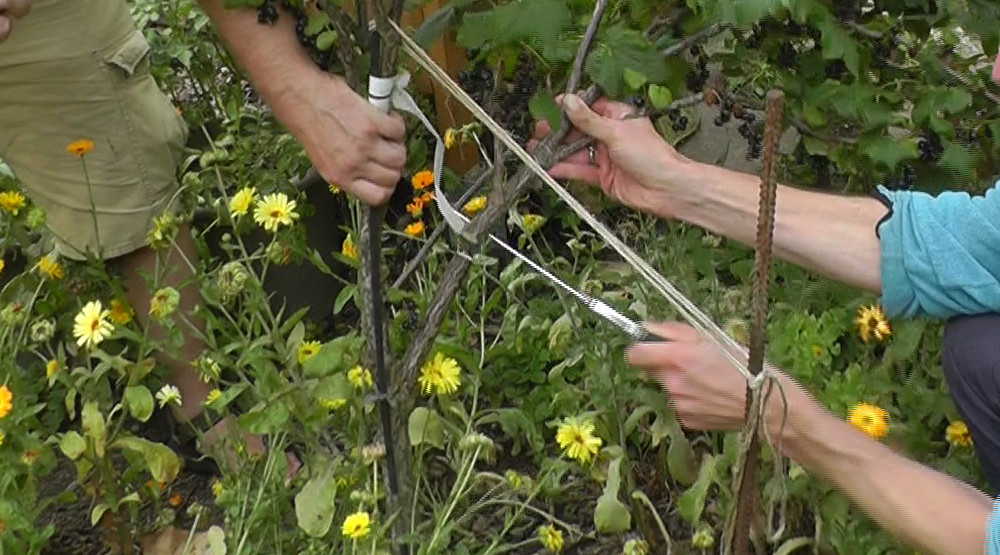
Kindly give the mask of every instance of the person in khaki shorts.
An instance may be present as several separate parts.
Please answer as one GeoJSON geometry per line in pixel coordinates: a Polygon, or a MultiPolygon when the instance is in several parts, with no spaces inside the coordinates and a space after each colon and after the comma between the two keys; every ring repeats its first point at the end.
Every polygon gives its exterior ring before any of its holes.
{"type": "MultiPolygon", "coordinates": [[[[90,253],[115,263],[123,273],[129,301],[140,319],[148,315],[150,294],[142,276],[153,272],[159,256],[165,256],[169,271],[164,284],[181,290],[181,309],[191,314],[199,292],[186,286],[192,277],[181,255],[193,260],[197,256],[190,233],[185,228],[175,237],[179,250],[159,255],[146,244],[154,218],[170,208],[178,190],[176,174],[188,133],[187,127],[149,72],[149,45],[135,26],[125,0],[0,0],[0,158],[9,165],[34,203],[43,207],[60,256],[81,261],[90,253]],[[77,139],[92,139],[95,148],[86,154],[87,180],[78,159],[66,154],[66,146],[77,139]]],[[[390,197],[406,163],[405,126],[399,114],[383,115],[352,90],[341,77],[321,72],[302,50],[295,35],[293,18],[284,11],[275,25],[259,25],[254,9],[226,10],[220,0],[198,0],[277,118],[303,145],[320,175],[368,204],[380,205],[390,197]]],[[[161,356],[184,400],[174,418],[197,425],[206,433],[199,449],[217,460],[230,460],[231,452],[212,449],[235,423],[228,420],[201,425],[202,403],[210,390],[191,365],[204,347],[191,333],[178,360],[161,356]]],[[[261,438],[243,434],[249,453],[264,452],[261,438]]],[[[301,463],[289,454],[289,474],[301,463]]]]}

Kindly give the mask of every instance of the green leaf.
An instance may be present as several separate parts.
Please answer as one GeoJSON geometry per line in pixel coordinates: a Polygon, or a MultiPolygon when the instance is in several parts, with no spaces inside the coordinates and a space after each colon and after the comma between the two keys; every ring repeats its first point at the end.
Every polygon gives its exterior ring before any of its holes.
{"type": "Polygon", "coordinates": [[[408,422],[408,434],[411,445],[415,447],[424,443],[430,444],[440,449],[444,448],[444,442],[445,438],[444,429],[440,416],[434,411],[425,407],[417,407],[411,413],[408,422]]]}
{"type": "Polygon", "coordinates": [[[976,156],[970,149],[957,143],[949,142],[945,144],[944,149],[938,162],[938,165],[946,170],[954,176],[967,182],[972,180],[975,174],[976,156]]]}
{"type": "Polygon", "coordinates": [[[85,403],[82,412],[82,428],[85,434],[92,441],[95,451],[95,453],[99,458],[104,456],[107,433],[103,416],[100,411],[96,401],[89,401],[85,403]]]}
{"type": "Polygon", "coordinates": [[[413,36],[414,41],[426,50],[437,38],[441,36],[451,23],[455,14],[455,6],[451,2],[437,10],[424,20],[413,36]]]}
{"type": "Polygon", "coordinates": [[[468,48],[480,48],[486,40],[492,42],[495,48],[522,40],[529,41],[539,46],[544,47],[558,40],[560,34],[570,21],[570,13],[567,4],[558,0],[523,0],[519,2],[502,5],[490,11],[464,15],[462,25],[458,33],[457,40],[468,48]]]}
{"type": "Polygon", "coordinates": [[[160,482],[170,483],[176,478],[180,470],[180,461],[176,454],[165,445],[141,438],[128,436],[118,439],[111,446],[140,454],[144,459],[154,479],[160,482]]]}
{"type": "Polygon", "coordinates": [[[832,16],[826,18],[819,26],[822,33],[821,42],[824,59],[842,59],[848,69],[853,75],[858,76],[860,59],[858,49],[858,44],[844,28],[832,16]]]}
{"type": "Polygon", "coordinates": [[[624,75],[627,70],[643,74],[649,83],[663,84],[669,76],[664,58],[641,32],[618,24],[609,28],[600,41],[594,46],[585,63],[586,72],[609,96],[616,98],[621,95],[625,84],[624,75]]]}
{"type": "Polygon", "coordinates": [[[695,479],[694,467],[695,459],[694,453],[689,441],[682,431],[678,434],[673,434],[668,448],[667,459],[668,470],[672,479],[677,481],[686,486],[691,485],[695,479]]]}
{"type": "Polygon", "coordinates": [[[337,485],[333,466],[326,466],[321,473],[312,477],[295,497],[295,511],[299,528],[312,537],[323,537],[329,530],[335,513],[337,485]]]}
{"type": "Polygon", "coordinates": [[[328,30],[321,33],[316,39],[316,47],[321,51],[329,50],[336,40],[337,40],[338,36],[337,32],[333,30],[328,30]]]}
{"type": "Polygon", "coordinates": [[[609,463],[608,476],[603,492],[598,501],[594,511],[594,522],[598,533],[607,534],[625,532],[631,528],[631,516],[627,506],[618,499],[621,479],[621,467],[622,457],[617,457],[609,463]]]}
{"type": "Polygon", "coordinates": [[[795,551],[810,545],[814,542],[813,538],[804,536],[792,538],[785,541],[774,553],[774,555],[789,555],[795,551]]]}
{"type": "Polygon", "coordinates": [[[541,91],[530,99],[528,105],[530,113],[536,121],[545,120],[549,123],[551,129],[558,129],[560,125],[562,115],[562,111],[556,103],[553,96],[545,91],[541,91]]]}
{"type": "Polygon", "coordinates": [[[915,124],[919,126],[928,125],[940,110],[946,115],[959,111],[969,106],[972,102],[971,94],[966,89],[943,87],[929,87],[921,90],[920,98],[916,102],[911,116],[915,124]]]}
{"type": "Polygon", "coordinates": [[[225,541],[225,533],[223,529],[218,526],[213,525],[208,530],[206,534],[206,542],[204,545],[206,555],[226,555],[227,551],[227,547],[225,541]]]}
{"type": "Polygon", "coordinates": [[[625,68],[623,72],[623,79],[630,90],[635,91],[639,90],[644,85],[647,83],[646,77],[641,73],[630,68],[625,68]]]}
{"type": "Polygon", "coordinates": [[[145,422],[150,418],[155,407],[155,402],[153,396],[146,386],[139,385],[125,387],[124,396],[125,403],[132,417],[141,422],[145,422]]]}
{"type": "Polygon", "coordinates": [[[678,498],[678,508],[682,517],[691,523],[696,523],[700,521],[705,505],[709,488],[716,478],[716,463],[718,459],[718,455],[705,454],[699,472],[698,477],[694,484],[678,498]]]}
{"type": "Polygon", "coordinates": [[[673,95],[669,88],[655,84],[651,84],[648,89],[648,97],[654,109],[659,110],[665,109],[673,103],[673,95]]]}
{"type": "Polygon", "coordinates": [[[105,512],[107,512],[110,508],[109,504],[101,502],[95,505],[91,512],[91,520],[92,526],[97,526],[105,512]]]}
{"type": "Polygon", "coordinates": [[[338,371],[345,371],[353,364],[357,357],[359,348],[359,337],[353,334],[349,334],[334,339],[322,345],[320,351],[301,366],[306,377],[316,378],[331,374],[338,371]]]}
{"type": "Polygon", "coordinates": [[[858,145],[861,151],[874,161],[885,165],[890,171],[894,171],[900,162],[904,160],[912,160],[920,157],[919,148],[914,140],[901,140],[886,136],[880,136],[873,139],[861,139],[858,145]]]}
{"type": "Polygon", "coordinates": [[[289,411],[285,404],[279,401],[264,404],[263,407],[258,407],[242,415],[238,418],[238,422],[241,428],[252,434],[259,435],[277,432],[280,428],[288,422],[290,415],[289,411]]]}
{"type": "Polygon", "coordinates": [[[331,23],[330,17],[323,11],[314,11],[309,15],[307,24],[304,30],[308,36],[314,36],[331,23]]]}
{"type": "Polygon", "coordinates": [[[59,444],[60,449],[70,460],[75,460],[81,456],[86,450],[86,441],[77,431],[70,431],[62,435],[59,444]]]}
{"type": "Polygon", "coordinates": [[[355,285],[349,285],[342,288],[335,301],[333,309],[334,314],[339,314],[348,301],[354,298],[357,288],[355,285]]]}

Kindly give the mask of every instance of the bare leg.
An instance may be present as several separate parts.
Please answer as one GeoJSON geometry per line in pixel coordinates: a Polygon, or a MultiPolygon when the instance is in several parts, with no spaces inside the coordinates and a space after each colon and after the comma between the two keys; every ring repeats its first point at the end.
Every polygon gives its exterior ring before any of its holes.
{"type": "MultiPolygon", "coordinates": [[[[180,294],[180,304],[178,309],[203,332],[205,324],[194,316],[194,309],[200,295],[192,273],[185,259],[195,261],[197,254],[193,240],[187,227],[181,227],[174,239],[183,256],[172,246],[158,253],[148,246],[120,258],[124,275],[127,297],[136,313],[136,318],[143,324],[149,323],[149,335],[157,340],[164,340],[165,330],[149,318],[150,298],[152,294],[143,277],[157,272],[157,257],[161,257],[159,268],[163,275],[159,287],[173,286],[180,294]]],[[[186,422],[197,416],[203,409],[203,403],[211,389],[210,385],[203,382],[192,363],[202,352],[204,345],[195,334],[188,331],[177,359],[162,351],[155,355],[158,361],[170,370],[168,381],[179,389],[182,397],[182,407],[174,411],[175,418],[182,422],[186,422]]],[[[229,418],[220,422],[204,435],[204,446],[211,450],[218,440],[226,436],[229,429],[238,430],[234,419],[229,418]]],[[[248,454],[263,454],[265,450],[262,438],[240,432],[248,454]]],[[[219,463],[235,464],[234,454],[230,449],[213,454],[219,463]]],[[[297,470],[300,462],[289,456],[289,476],[297,470]]]]}

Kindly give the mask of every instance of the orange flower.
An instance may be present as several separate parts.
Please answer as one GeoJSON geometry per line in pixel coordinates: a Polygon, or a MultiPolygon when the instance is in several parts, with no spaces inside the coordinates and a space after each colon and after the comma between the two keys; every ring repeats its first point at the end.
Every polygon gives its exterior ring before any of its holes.
{"type": "Polygon", "coordinates": [[[406,208],[407,212],[416,218],[419,218],[422,214],[424,204],[422,200],[418,197],[414,198],[413,202],[407,205],[406,208]]]}
{"type": "Polygon", "coordinates": [[[425,230],[425,224],[419,220],[405,227],[405,233],[411,237],[415,237],[422,236],[425,230]]]}
{"type": "Polygon", "coordinates": [[[9,414],[13,407],[12,401],[14,396],[6,384],[0,387],[0,419],[4,418],[9,414]]]}
{"type": "Polygon", "coordinates": [[[422,170],[414,175],[411,181],[414,189],[419,190],[426,188],[434,183],[434,175],[432,171],[428,170],[422,170]]]}
{"type": "Polygon", "coordinates": [[[172,507],[176,507],[180,506],[183,502],[183,498],[180,493],[176,493],[169,498],[169,503],[172,507]]]}
{"type": "Polygon", "coordinates": [[[88,139],[82,139],[71,142],[66,148],[67,152],[81,157],[93,150],[94,146],[94,142],[88,139]]]}
{"type": "Polygon", "coordinates": [[[436,199],[434,192],[426,192],[419,197],[419,198],[424,205],[426,205],[430,203],[436,199]]]}

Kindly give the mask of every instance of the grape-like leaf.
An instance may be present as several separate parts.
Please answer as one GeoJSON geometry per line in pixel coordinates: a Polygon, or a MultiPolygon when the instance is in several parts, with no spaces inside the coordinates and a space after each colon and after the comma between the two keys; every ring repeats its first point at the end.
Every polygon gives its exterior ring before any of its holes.
{"type": "Polygon", "coordinates": [[[649,83],[662,84],[670,77],[664,58],[640,32],[620,25],[616,25],[609,28],[594,47],[586,62],[585,71],[611,98],[620,96],[625,85],[624,76],[625,69],[643,74],[649,83]]]}

